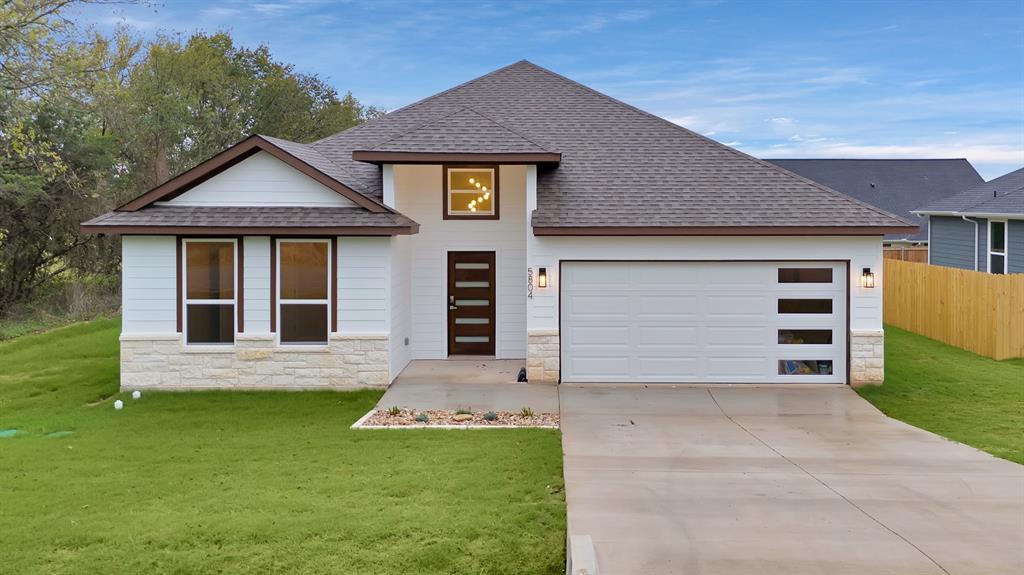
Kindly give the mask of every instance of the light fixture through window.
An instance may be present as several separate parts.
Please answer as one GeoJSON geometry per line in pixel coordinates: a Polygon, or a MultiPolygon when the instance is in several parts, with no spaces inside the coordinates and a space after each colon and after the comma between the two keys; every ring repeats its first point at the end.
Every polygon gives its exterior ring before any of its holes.
{"type": "Polygon", "coordinates": [[[545,267],[540,267],[538,274],[538,288],[548,288],[548,279],[547,272],[545,267]]]}
{"type": "Polygon", "coordinates": [[[860,281],[861,288],[875,288],[875,277],[873,271],[868,267],[862,268],[862,273],[860,281]]]}

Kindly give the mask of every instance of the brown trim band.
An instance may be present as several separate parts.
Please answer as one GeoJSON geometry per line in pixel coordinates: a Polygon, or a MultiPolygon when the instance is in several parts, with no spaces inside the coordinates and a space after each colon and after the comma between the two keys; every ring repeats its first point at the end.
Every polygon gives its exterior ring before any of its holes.
{"type": "Polygon", "coordinates": [[[237,314],[237,333],[244,333],[244,238],[240,236],[236,238],[237,276],[236,310],[237,314]]]}
{"type": "Polygon", "coordinates": [[[330,308],[331,333],[337,333],[338,307],[337,295],[338,293],[338,245],[337,236],[331,238],[330,242],[331,256],[330,268],[331,280],[329,284],[332,288],[329,299],[331,310],[330,308]]]}
{"type": "Polygon", "coordinates": [[[183,237],[176,237],[176,274],[175,278],[176,284],[176,332],[181,334],[183,330],[183,251],[183,237]]]}
{"type": "Polygon", "coordinates": [[[677,227],[570,227],[533,226],[533,234],[537,236],[870,236],[894,233],[910,233],[918,231],[916,227],[850,226],[711,226],[677,227]]]}
{"type": "Polygon", "coordinates": [[[113,234],[152,235],[225,235],[229,236],[250,235],[299,236],[381,236],[410,235],[418,233],[419,223],[406,226],[392,226],[312,227],[246,227],[184,226],[128,226],[80,225],[80,232],[84,234],[90,233],[113,234]]]}
{"type": "Polygon", "coordinates": [[[136,211],[156,201],[170,199],[207,180],[260,151],[264,151],[371,212],[376,213],[389,212],[388,208],[349,187],[259,136],[255,135],[246,139],[119,207],[115,211],[136,211]]]}
{"type": "Polygon", "coordinates": [[[371,163],[435,164],[442,163],[538,164],[547,163],[559,163],[561,159],[561,154],[552,152],[542,153],[473,153],[451,152],[398,152],[359,150],[352,152],[352,160],[371,163]]]}
{"type": "Polygon", "coordinates": [[[277,237],[271,237],[270,242],[270,333],[276,333],[277,283],[276,281],[277,275],[277,237]]]}

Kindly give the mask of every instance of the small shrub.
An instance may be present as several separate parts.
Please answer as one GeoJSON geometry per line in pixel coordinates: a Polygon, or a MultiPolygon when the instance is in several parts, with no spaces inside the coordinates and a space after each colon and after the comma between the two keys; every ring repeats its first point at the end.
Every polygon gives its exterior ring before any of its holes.
{"type": "Polygon", "coordinates": [[[470,409],[460,406],[458,407],[457,407],[455,411],[455,415],[472,415],[472,411],[470,409]]]}
{"type": "Polygon", "coordinates": [[[534,416],[534,411],[529,406],[525,406],[520,410],[519,415],[524,418],[529,418],[534,416]]]}
{"type": "Polygon", "coordinates": [[[489,411],[483,415],[483,419],[487,421],[496,421],[498,418],[497,414],[493,411],[489,411]]]}
{"type": "Polygon", "coordinates": [[[391,416],[397,416],[401,414],[401,409],[397,406],[393,406],[387,410],[387,413],[391,416]]]}
{"type": "Polygon", "coordinates": [[[425,413],[421,413],[417,415],[416,414],[415,421],[423,423],[427,422],[429,419],[428,415],[425,413]]]}

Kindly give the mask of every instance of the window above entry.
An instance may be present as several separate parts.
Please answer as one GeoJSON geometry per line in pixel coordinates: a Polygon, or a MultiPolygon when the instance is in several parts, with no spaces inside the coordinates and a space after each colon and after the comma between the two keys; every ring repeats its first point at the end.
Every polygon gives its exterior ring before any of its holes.
{"type": "Polygon", "coordinates": [[[446,166],[444,178],[445,197],[443,219],[499,219],[498,179],[496,167],[452,167],[446,166]]]}

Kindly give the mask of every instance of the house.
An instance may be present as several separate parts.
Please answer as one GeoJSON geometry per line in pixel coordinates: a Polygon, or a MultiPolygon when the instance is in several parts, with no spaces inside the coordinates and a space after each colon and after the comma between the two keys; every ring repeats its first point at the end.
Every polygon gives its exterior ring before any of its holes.
{"type": "Polygon", "coordinates": [[[967,159],[955,159],[771,159],[767,161],[854,198],[900,216],[920,226],[919,230],[912,234],[895,233],[885,235],[883,247],[924,246],[928,241],[928,219],[913,214],[911,210],[955,194],[984,181],[967,159]]]}
{"type": "Polygon", "coordinates": [[[930,223],[930,243],[929,264],[1000,274],[1007,273],[1024,273],[1024,167],[989,181],[971,187],[953,196],[927,204],[914,210],[915,214],[927,217],[930,223]]]}
{"type": "Polygon", "coordinates": [[[523,60],[310,145],[255,135],[123,205],[82,225],[82,231],[123,236],[123,332],[121,336],[121,385],[125,388],[341,388],[388,385],[411,360],[480,357],[524,359],[530,382],[792,382],[879,383],[882,378],[882,236],[914,233],[915,224],[654,116],[523,60]]]}

